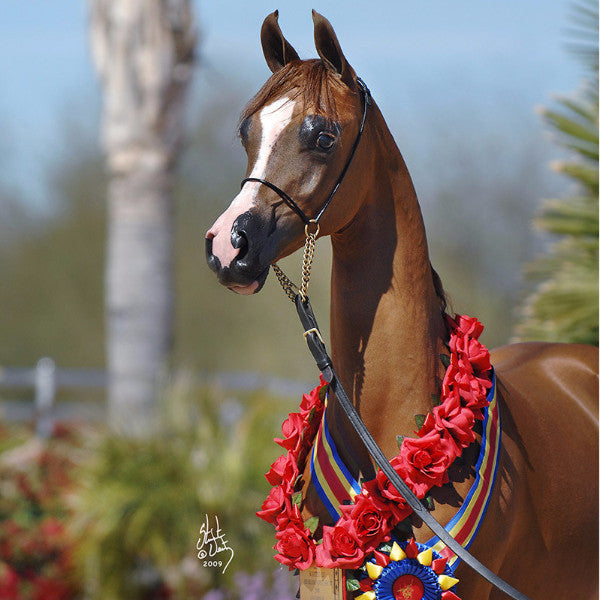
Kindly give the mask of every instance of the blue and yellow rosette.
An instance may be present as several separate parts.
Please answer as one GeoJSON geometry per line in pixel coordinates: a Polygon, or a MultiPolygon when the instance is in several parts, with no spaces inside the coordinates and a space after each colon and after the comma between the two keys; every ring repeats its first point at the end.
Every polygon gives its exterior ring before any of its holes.
{"type": "Polygon", "coordinates": [[[428,546],[411,541],[381,546],[363,566],[360,571],[361,575],[359,582],[362,593],[355,600],[460,600],[454,591],[458,580],[454,576],[453,570],[448,564],[447,559],[428,546]]]}

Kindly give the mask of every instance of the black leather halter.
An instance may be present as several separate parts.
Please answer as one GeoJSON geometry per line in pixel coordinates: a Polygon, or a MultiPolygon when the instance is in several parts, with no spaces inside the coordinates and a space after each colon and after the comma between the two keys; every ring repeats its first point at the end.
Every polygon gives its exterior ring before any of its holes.
{"type": "Polygon", "coordinates": [[[301,219],[305,225],[314,224],[318,224],[340,186],[348,170],[357,149],[365,127],[368,106],[372,103],[370,92],[365,83],[359,77],[357,80],[362,96],[363,110],[362,117],[358,133],[346,163],[338,179],[329,196],[323,206],[314,218],[309,218],[306,214],[290,196],[276,185],[264,179],[255,177],[248,177],[243,179],[241,183],[242,188],[246,182],[255,182],[260,183],[268,187],[277,193],[282,199],[301,219]]]}

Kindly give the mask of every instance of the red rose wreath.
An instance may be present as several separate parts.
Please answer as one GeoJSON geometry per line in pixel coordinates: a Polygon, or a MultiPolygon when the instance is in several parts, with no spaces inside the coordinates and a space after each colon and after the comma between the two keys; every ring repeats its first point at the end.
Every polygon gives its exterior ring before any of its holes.
{"type": "MultiPolygon", "coordinates": [[[[319,519],[314,517],[304,521],[301,515],[302,491],[301,477],[323,413],[327,384],[321,377],[320,385],[303,397],[299,413],[291,413],[282,426],[283,438],[274,440],[288,452],[275,461],[266,475],[272,489],[257,515],[276,528],[276,559],[290,568],[304,570],[314,564],[319,567],[355,569],[360,567],[369,553],[374,552],[379,545],[390,540],[392,529],[411,514],[412,510],[382,472],[378,471],[375,479],[363,483],[361,493],[355,496],[353,504],[340,506],[341,517],[335,525],[323,527],[322,543],[313,538],[319,519]]],[[[488,406],[487,393],[492,384],[489,351],[477,340],[484,328],[477,319],[456,314],[455,320],[446,315],[450,333],[450,356],[443,357],[447,366],[441,392],[441,401],[424,419],[416,438],[402,438],[399,454],[391,460],[391,465],[419,498],[424,498],[431,488],[448,482],[448,468],[476,438],[473,429],[475,421],[484,419],[482,409],[488,406]]]]}

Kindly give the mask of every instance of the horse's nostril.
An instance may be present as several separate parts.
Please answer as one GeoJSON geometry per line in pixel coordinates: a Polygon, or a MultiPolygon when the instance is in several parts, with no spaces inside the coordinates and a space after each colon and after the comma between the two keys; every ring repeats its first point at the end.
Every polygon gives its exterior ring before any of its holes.
{"type": "Polygon", "coordinates": [[[234,227],[231,234],[231,242],[233,247],[239,251],[235,259],[237,261],[242,260],[247,253],[248,249],[248,239],[246,233],[243,231],[241,231],[234,227]]]}

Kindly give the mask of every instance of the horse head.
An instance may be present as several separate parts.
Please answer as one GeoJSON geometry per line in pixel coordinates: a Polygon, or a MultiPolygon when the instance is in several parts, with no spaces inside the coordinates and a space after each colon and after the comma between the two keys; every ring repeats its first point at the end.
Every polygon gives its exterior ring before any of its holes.
{"type": "MultiPolygon", "coordinates": [[[[261,28],[261,43],[267,64],[273,73],[242,113],[238,133],[248,158],[246,175],[239,193],[206,234],[207,261],[221,283],[235,292],[246,295],[258,292],[266,280],[270,265],[297,250],[303,243],[306,225],[318,219],[320,235],[329,235],[344,228],[357,212],[365,178],[357,157],[344,177],[359,138],[366,113],[367,91],[344,56],[334,30],[327,19],[313,11],[315,46],[320,59],[302,60],[283,35],[277,21],[278,15],[277,10],[266,18],[261,28]],[[330,202],[341,180],[340,193],[330,202]]],[[[365,148],[361,148],[361,155],[366,156],[365,148]]]]}

